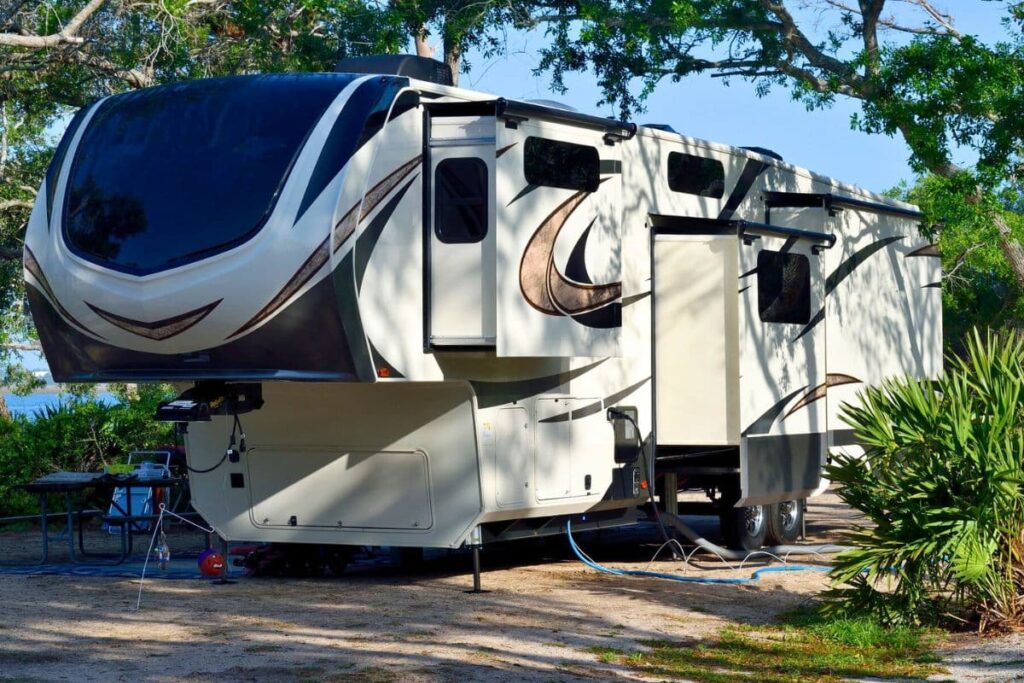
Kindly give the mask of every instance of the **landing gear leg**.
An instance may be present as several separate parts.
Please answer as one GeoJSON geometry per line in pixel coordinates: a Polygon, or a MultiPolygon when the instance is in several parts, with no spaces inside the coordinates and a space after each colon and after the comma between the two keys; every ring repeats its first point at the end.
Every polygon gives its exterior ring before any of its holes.
{"type": "Polygon", "coordinates": [[[477,594],[489,592],[481,589],[481,573],[480,552],[482,545],[482,532],[478,525],[473,531],[468,542],[471,548],[472,555],[473,577],[473,589],[465,592],[471,594],[477,594]]]}

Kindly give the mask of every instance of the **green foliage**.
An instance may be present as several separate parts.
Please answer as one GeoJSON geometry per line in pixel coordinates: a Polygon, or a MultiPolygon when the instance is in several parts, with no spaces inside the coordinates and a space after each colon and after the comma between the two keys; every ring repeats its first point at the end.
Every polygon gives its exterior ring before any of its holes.
{"type": "Polygon", "coordinates": [[[173,396],[174,392],[166,385],[115,385],[110,388],[120,402],[109,405],[88,394],[65,394],[55,406],[47,406],[31,417],[17,416],[11,419],[0,418],[0,515],[29,513],[36,509],[36,499],[19,490],[18,486],[46,473],[63,470],[76,471],[97,471],[112,463],[122,461],[130,451],[165,445],[173,442],[170,425],[152,420],[157,404],[173,396]]]}
{"type": "Polygon", "coordinates": [[[844,405],[843,416],[867,450],[863,458],[839,456],[827,470],[845,502],[864,513],[871,524],[853,528],[846,540],[854,547],[838,556],[832,575],[838,587],[830,592],[833,612],[854,615],[868,614],[884,624],[913,624],[954,620],[980,626],[1020,624],[1024,619],[1024,337],[1018,334],[975,334],[967,342],[964,357],[951,357],[946,374],[941,380],[893,379],[864,391],[856,405],[844,405]]]}
{"type": "Polygon", "coordinates": [[[712,638],[698,642],[646,641],[644,650],[629,653],[606,647],[590,648],[604,663],[618,663],[662,680],[685,680],[703,683],[730,683],[740,681],[763,681],[767,682],[800,681],[834,682],[869,678],[878,679],[922,680],[941,672],[931,648],[935,640],[929,633],[916,628],[883,626],[868,618],[831,618],[817,611],[804,611],[783,617],[783,626],[729,627],[712,638]]]}
{"type": "Polygon", "coordinates": [[[932,175],[922,177],[912,186],[903,186],[890,193],[895,197],[918,205],[926,215],[922,230],[937,243],[942,254],[943,276],[943,319],[945,339],[955,353],[962,352],[964,343],[973,328],[1024,328],[1024,290],[1005,257],[999,243],[998,229],[992,219],[995,214],[1001,215],[1016,240],[1024,241],[1024,214],[1020,213],[1021,197],[1016,189],[1007,189],[996,195],[976,192],[977,182],[972,173],[960,172],[947,177],[932,175]]]}

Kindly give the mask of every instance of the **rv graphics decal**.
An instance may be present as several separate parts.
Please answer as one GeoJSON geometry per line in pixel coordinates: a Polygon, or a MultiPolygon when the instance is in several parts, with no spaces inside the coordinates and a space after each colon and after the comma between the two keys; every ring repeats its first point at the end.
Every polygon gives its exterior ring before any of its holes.
{"type": "Polygon", "coordinates": [[[23,264],[26,271],[33,276],[46,299],[51,302],[58,314],[68,323],[91,335],[100,339],[105,338],[95,333],[81,323],[65,309],[53,291],[37,260],[26,244],[23,253],[23,264]]]}
{"type": "Polygon", "coordinates": [[[521,260],[519,272],[520,287],[523,297],[533,308],[547,315],[560,316],[576,316],[596,310],[618,301],[621,297],[621,282],[602,284],[580,283],[568,278],[560,272],[554,261],[554,246],[560,232],[570,217],[590,193],[580,190],[560,205],[541,223],[528,242],[521,260]]]}
{"type": "Polygon", "coordinates": [[[802,408],[825,397],[829,388],[842,385],[862,383],[862,380],[852,376],[840,373],[827,373],[825,382],[811,389],[788,411],[783,419],[787,418],[802,408]]]}
{"type": "Polygon", "coordinates": [[[220,304],[223,299],[219,299],[202,307],[171,317],[151,322],[130,319],[104,310],[86,301],[86,305],[94,312],[109,323],[121,329],[136,335],[157,341],[168,339],[184,332],[200,322],[220,304]]]}
{"type": "MultiPolygon", "coordinates": [[[[867,245],[854,253],[836,267],[835,271],[826,278],[824,290],[824,295],[826,299],[837,287],[845,279],[859,266],[875,253],[894,242],[904,239],[906,236],[898,235],[881,239],[867,245]]],[[[792,341],[798,341],[825,318],[824,304],[815,315],[792,341]]]]}

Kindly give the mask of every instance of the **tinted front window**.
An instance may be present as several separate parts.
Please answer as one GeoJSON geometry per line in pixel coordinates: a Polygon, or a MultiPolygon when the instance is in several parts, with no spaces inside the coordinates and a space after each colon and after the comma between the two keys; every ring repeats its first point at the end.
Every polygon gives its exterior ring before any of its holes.
{"type": "Polygon", "coordinates": [[[486,236],[488,224],[488,176],[486,163],[479,157],[444,159],[438,165],[435,172],[435,233],[441,242],[450,244],[479,242],[486,236]]]}
{"type": "Polygon", "coordinates": [[[667,172],[668,183],[671,190],[677,192],[715,198],[721,198],[724,193],[724,168],[722,163],[714,159],[675,152],[671,152],[668,157],[667,172]]]}
{"type": "Polygon", "coordinates": [[[535,137],[528,137],[525,144],[524,157],[524,171],[527,182],[537,185],[592,192],[597,190],[600,179],[600,161],[598,151],[594,147],[535,137]]]}
{"type": "Polygon", "coordinates": [[[266,220],[304,139],[330,103],[354,76],[325,74],[319,75],[244,77],[185,82],[114,97],[104,103],[89,124],[76,153],[68,187],[63,222],[68,245],[83,257],[116,269],[141,274],[172,267],[234,246],[252,236],[266,220]]]}
{"type": "Polygon", "coordinates": [[[757,279],[759,314],[762,322],[775,323],[807,324],[810,319],[811,289],[809,259],[805,255],[763,250],[758,254],[757,265],[757,279]]]}

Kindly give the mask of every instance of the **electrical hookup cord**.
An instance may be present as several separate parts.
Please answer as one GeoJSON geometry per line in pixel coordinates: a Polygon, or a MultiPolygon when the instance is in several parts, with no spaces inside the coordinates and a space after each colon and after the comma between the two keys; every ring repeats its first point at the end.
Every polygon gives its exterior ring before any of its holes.
{"type": "Polygon", "coordinates": [[[579,560],[592,569],[604,573],[621,576],[629,576],[661,579],[687,583],[716,584],[745,584],[759,581],[762,575],[768,573],[803,571],[828,572],[830,568],[813,565],[782,565],[762,568],[755,571],[748,577],[724,578],[683,576],[658,572],[639,570],[629,570],[609,568],[599,564],[587,555],[576,543],[571,532],[571,521],[566,520],[566,534],[571,548],[579,560]]]}

